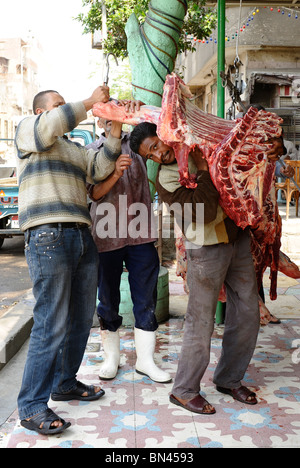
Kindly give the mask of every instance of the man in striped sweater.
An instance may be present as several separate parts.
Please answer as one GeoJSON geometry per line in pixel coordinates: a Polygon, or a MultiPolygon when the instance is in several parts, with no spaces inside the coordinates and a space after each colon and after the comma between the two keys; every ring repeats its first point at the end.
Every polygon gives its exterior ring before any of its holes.
{"type": "Polygon", "coordinates": [[[87,205],[86,182],[96,183],[106,178],[114,170],[116,161],[121,152],[121,140],[115,136],[115,130],[120,124],[115,124],[106,143],[100,151],[89,150],[68,140],[65,135],[87,117],[87,111],[97,102],[108,102],[110,90],[105,86],[99,86],[87,100],[67,104],[58,92],[51,90],[40,93],[35,97],[33,105],[34,115],[23,119],[18,126],[16,135],[19,187],[19,215],[20,225],[25,234],[25,251],[36,301],[34,309],[34,322],[21,390],[17,401],[22,427],[44,434],[56,434],[71,426],[47,407],[49,399],[65,401],[74,399],[90,401],[100,398],[105,392],[99,387],[89,386],[77,381],[76,375],[82,360],[92,323],[96,301],[98,258],[97,251],[89,230],[91,220],[87,205]]]}

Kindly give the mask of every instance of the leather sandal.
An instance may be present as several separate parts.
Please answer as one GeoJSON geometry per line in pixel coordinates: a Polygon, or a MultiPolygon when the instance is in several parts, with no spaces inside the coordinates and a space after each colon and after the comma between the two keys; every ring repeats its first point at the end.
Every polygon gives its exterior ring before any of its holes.
{"type": "Polygon", "coordinates": [[[169,397],[170,402],[187,410],[195,413],[208,415],[213,414],[216,412],[214,408],[212,410],[206,411],[205,408],[206,406],[211,405],[200,395],[198,395],[191,400],[184,404],[179,401],[172,393],[169,397]]]}
{"type": "Polygon", "coordinates": [[[67,401],[71,400],[88,401],[93,401],[97,400],[105,394],[104,390],[101,389],[99,392],[95,393],[95,387],[84,384],[78,381],[76,387],[67,393],[51,393],[51,397],[53,401],[67,401]],[[83,393],[87,393],[87,396],[83,396],[83,393]]]}
{"type": "Polygon", "coordinates": [[[271,314],[270,313],[271,319],[269,322],[269,324],[274,324],[272,325],[281,324],[281,320],[277,318],[271,314]]]}
{"type": "Polygon", "coordinates": [[[226,388],[218,386],[216,386],[217,391],[218,391],[224,394],[228,394],[234,398],[236,400],[246,404],[253,405],[257,404],[256,394],[244,386],[240,386],[239,388],[231,389],[226,388]],[[249,396],[254,398],[252,400],[248,400],[249,396]]]}
{"type": "Polygon", "coordinates": [[[71,422],[65,422],[65,420],[56,415],[52,410],[48,408],[44,411],[31,418],[28,420],[21,420],[21,425],[25,428],[31,431],[34,431],[40,434],[47,435],[52,435],[57,434],[62,432],[66,429],[71,426],[71,422]],[[62,426],[55,427],[51,425],[56,421],[62,422],[62,426]]]}

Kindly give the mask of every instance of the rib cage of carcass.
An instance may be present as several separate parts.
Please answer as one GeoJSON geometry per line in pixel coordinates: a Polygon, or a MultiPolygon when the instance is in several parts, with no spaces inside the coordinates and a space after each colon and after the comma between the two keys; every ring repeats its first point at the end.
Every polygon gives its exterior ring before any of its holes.
{"type": "MultiPolygon", "coordinates": [[[[220,204],[228,216],[243,229],[251,227],[252,249],[259,287],[265,270],[269,265],[271,282],[270,293],[271,300],[276,298],[277,274],[280,263],[280,247],[281,225],[276,202],[274,180],[275,164],[267,159],[266,153],[271,147],[269,140],[280,136],[282,132],[280,125],[283,121],[276,114],[251,108],[244,117],[235,121],[225,120],[202,111],[191,102],[192,95],[189,89],[177,75],[173,73],[166,78],[162,103],[162,108],[151,106],[142,106],[139,112],[126,113],[124,108],[111,101],[106,104],[99,103],[93,106],[93,115],[134,125],[146,121],[156,123],[158,136],[167,144],[173,147],[179,168],[179,180],[182,185],[192,189],[196,186],[194,175],[189,174],[188,165],[188,155],[192,148],[198,146],[207,160],[211,177],[220,195],[220,204]]],[[[296,266],[292,268],[296,277],[300,277],[299,270],[296,266]]]]}
{"type": "Polygon", "coordinates": [[[256,227],[262,219],[264,202],[273,184],[275,164],[267,160],[265,152],[272,146],[266,142],[271,138],[280,136],[282,131],[280,125],[282,119],[275,114],[251,108],[243,118],[236,121],[225,120],[202,111],[189,101],[192,96],[189,89],[177,75],[173,73],[166,78],[162,103],[162,108],[151,106],[142,106],[139,112],[128,113],[113,100],[106,104],[99,103],[94,105],[93,110],[94,115],[134,125],[144,121],[148,121],[157,124],[157,134],[166,143],[173,147],[179,167],[179,182],[188,188],[195,188],[195,180],[188,170],[188,155],[192,147],[198,146],[202,151],[209,164],[209,169],[213,182],[220,194],[220,203],[225,212],[243,229],[248,226],[256,227]]]}
{"type": "Polygon", "coordinates": [[[161,139],[174,148],[178,164],[181,184],[192,189],[195,183],[188,171],[188,155],[191,147],[198,146],[207,160],[212,180],[220,195],[220,204],[226,213],[241,228],[251,227],[251,246],[259,290],[261,286],[264,272],[270,266],[270,297],[273,301],[277,296],[277,276],[279,267],[281,238],[281,222],[277,208],[274,180],[275,163],[268,160],[265,152],[272,147],[269,140],[281,136],[282,130],[280,126],[282,119],[273,113],[250,108],[245,116],[237,121],[228,121],[205,113],[192,104],[188,99],[190,95],[189,90],[179,78],[174,75],[167,77],[163,98],[162,111],[158,124],[158,133],[161,139]]]}
{"type": "Polygon", "coordinates": [[[242,228],[251,227],[257,227],[263,216],[263,204],[272,187],[274,178],[275,164],[268,161],[265,154],[271,146],[267,141],[281,135],[282,130],[280,126],[282,119],[275,114],[251,108],[243,118],[236,121],[228,121],[206,113],[200,110],[188,100],[190,96],[188,88],[184,84],[176,75],[169,75],[166,82],[162,105],[162,111],[158,124],[158,133],[161,139],[174,148],[179,167],[180,181],[185,187],[193,188],[195,183],[188,172],[188,155],[192,146],[198,145],[208,162],[211,177],[220,195],[220,203],[225,212],[242,228]]]}

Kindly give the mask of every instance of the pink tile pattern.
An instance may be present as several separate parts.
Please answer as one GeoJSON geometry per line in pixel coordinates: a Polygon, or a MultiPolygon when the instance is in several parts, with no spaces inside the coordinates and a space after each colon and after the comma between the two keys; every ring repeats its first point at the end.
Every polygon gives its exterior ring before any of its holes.
{"type": "MultiPolygon", "coordinates": [[[[135,350],[132,328],[121,328],[121,363],[116,379],[101,383],[106,392],[104,397],[95,402],[50,402],[49,406],[61,416],[73,425],[61,435],[49,437],[38,435],[21,427],[18,418],[17,411],[11,418],[11,430],[5,439],[5,448],[96,448],[119,449],[150,448],[160,449],[171,448],[183,449],[210,448],[294,448],[300,446],[300,342],[299,338],[300,322],[300,318],[283,320],[281,324],[262,327],[259,334],[256,350],[243,383],[258,393],[259,405],[249,406],[235,401],[229,396],[217,392],[212,380],[215,367],[220,355],[222,342],[223,326],[216,326],[212,340],[211,361],[202,383],[202,393],[216,409],[216,414],[210,416],[193,414],[170,403],[168,398],[173,384],[158,384],[135,372],[135,350]]],[[[156,363],[175,376],[182,340],[184,325],[184,316],[170,318],[168,322],[160,325],[157,334],[156,363]]],[[[87,384],[98,384],[98,370],[103,354],[99,331],[93,327],[78,378],[87,384]]]]}

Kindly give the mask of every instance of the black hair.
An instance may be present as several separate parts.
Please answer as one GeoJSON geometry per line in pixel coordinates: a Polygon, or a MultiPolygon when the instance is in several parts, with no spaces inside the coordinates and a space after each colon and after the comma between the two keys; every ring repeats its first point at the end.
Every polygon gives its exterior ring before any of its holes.
{"type": "Polygon", "coordinates": [[[47,90],[39,92],[34,98],[33,101],[33,111],[35,115],[36,113],[37,108],[45,108],[46,98],[47,100],[46,95],[50,93],[54,93],[59,94],[57,91],[53,90],[47,90]]]}
{"type": "Polygon", "coordinates": [[[133,131],[131,132],[130,137],[130,147],[133,152],[138,154],[140,146],[144,140],[148,137],[158,136],[157,135],[157,127],[155,124],[147,122],[143,122],[135,127],[133,131]]]}
{"type": "Polygon", "coordinates": [[[249,104],[246,108],[246,112],[247,111],[251,108],[250,107],[256,108],[258,111],[262,110],[266,110],[264,109],[266,108],[261,105],[257,103],[253,103],[249,104]]]}

